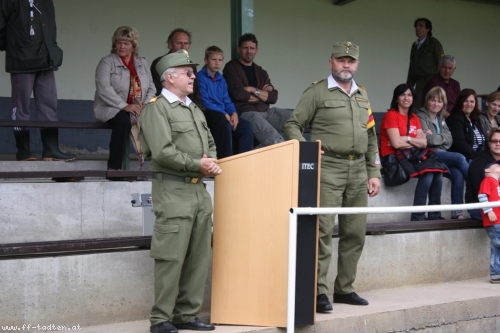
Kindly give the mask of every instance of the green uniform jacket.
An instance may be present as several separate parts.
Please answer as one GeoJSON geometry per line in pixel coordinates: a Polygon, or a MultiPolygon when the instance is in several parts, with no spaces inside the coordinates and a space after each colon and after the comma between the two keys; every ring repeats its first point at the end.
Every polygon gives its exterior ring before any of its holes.
{"type": "Polygon", "coordinates": [[[422,45],[418,49],[415,43],[412,44],[409,69],[406,83],[413,87],[418,79],[423,79],[427,80],[438,73],[437,67],[440,59],[444,54],[443,48],[440,42],[435,37],[427,37],[422,45]]]}
{"type": "Polygon", "coordinates": [[[338,154],[365,155],[366,165],[368,178],[381,178],[375,125],[368,129],[367,125],[371,109],[367,94],[363,89],[357,89],[350,97],[340,89],[336,87],[328,90],[328,80],[323,80],[314,84],[305,91],[288,121],[284,125],[284,133],[288,139],[296,139],[300,141],[306,141],[302,134],[305,127],[310,123],[311,141],[321,140],[323,150],[338,154]]]}
{"type": "Polygon", "coordinates": [[[209,157],[216,158],[216,148],[211,134],[207,126],[206,120],[201,110],[192,101],[189,106],[179,101],[170,103],[162,94],[145,106],[140,117],[140,138],[145,156],[152,159],[151,168],[153,172],[160,172],[178,176],[195,178],[204,176],[200,171],[200,160],[205,153],[209,157]]]}

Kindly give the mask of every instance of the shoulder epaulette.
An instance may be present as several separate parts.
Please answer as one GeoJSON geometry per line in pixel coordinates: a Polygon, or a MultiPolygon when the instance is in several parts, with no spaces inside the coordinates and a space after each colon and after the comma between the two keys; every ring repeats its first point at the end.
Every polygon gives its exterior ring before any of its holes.
{"type": "Polygon", "coordinates": [[[157,96],[158,97],[153,97],[153,98],[149,100],[148,104],[153,103],[155,103],[159,97],[157,96]]]}
{"type": "Polygon", "coordinates": [[[323,79],[321,80],[315,81],[311,83],[312,84],[303,91],[305,92],[309,90],[309,89],[313,87],[319,83],[323,82],[325,80],[323,79]]]}

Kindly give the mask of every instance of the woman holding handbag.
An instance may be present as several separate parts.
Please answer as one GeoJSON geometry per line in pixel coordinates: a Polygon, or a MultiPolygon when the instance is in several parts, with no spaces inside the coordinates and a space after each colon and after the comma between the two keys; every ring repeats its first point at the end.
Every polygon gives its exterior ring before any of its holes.
{"type": "MultiPolygon", "coordinates": [[[[380,151],[382,158],[382,165],[384,168],[384,158],[392,154],[396,154],[396,150],[410,149],[414,147],[419,148],[427,148],[427,140],[415,111],[414,100],[415,93],[413,88],[407,84],[400,84],[394,90],[393,96],[389,110],[382,119],[380,133],[380,151]]],[[[429,205],[440,205],[442,182],[442,172],[428,172],[419,176],[417,185],[415,189],[413,206],[425,205],[429,196],[429,205]]],[[[443,219],[440,212],[428,212],[428,218],[425,217],[425,213],[411,213],[411,221],[432,220],[443,219]]]]}
{"type": "MultiPolygon", "coordinates": [[[[443,175],[451,180],[451,204],[464,204],[464,183],[467,176],[469,166],[464,156],[460,153],[446,151],[452,146],[452,135],[445,122],[444,117],[447,105],[447,100],[445,91],[440,87],[434,87],[426,94],[425,99],[424,106],[416,112],[419,117],[423,131],[427,139],[427,146],[433,149],[437,157],[446,164],[450,172],[443,175]]],[[[451,219],[463,219],[462,210],[451,211],[451,219]]]]}

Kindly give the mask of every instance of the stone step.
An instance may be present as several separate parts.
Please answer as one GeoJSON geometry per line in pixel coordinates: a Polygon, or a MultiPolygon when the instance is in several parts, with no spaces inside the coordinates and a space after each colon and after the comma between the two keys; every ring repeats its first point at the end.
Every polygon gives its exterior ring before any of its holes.
{"type": "MultiPolygon", "coordinates": [[[[22,161],[8,160],[0,160],[0,170],[3,172],[28,171],[63,171],[86,170],[107,170],[107,155],[105,159],[88,158],[84,159],[77,155],[77,160],[69,162],[59,161],[22,161]]],[[[138,161],[136,160],[130,160],[130,170],[139,170],[140,168],[138,161]]],[[[149,161],[146,161],[144,169],[149,171],[149,161]]]]}
{"type": "MultiPolygon", "coordinates": [[[[421,285],[379,290],[367,291],[359,294],[370,302],[369,306],[364,307],[341,304],[333,304],[333,312],[326,314],[317,314],[315,326],[296,327],[295,331],[299,333],[314,332],[346,333],[353,332],[414,332],[437,333],[444,332],[491,333],[500,332],[500,285],[490,284],[488,278],[480,278],[471,280],[421,285]]],[[[148,320],[118,323],[100,326],[83,327],[79,332],[84,333],[148,333],[150,324],[148,320]]],[[[272,327],[261,327],[217,325],[215,332],[222,333],[283,333],[283,329],[272,327]]],[[[68,325],[77,325],[77,323],[64,323],[68,325]]]]}
{"type": "MultiPolygon", "coordinates": [[[[17,325],[32,323],[78,324],[82,327],[147,319],[154,298],[153,289],[153,268],[154,260],[150,258],[148,250],[124,249],[117,251],[74,253],[54,256],[12,257],[0,260],[0,289],[2,293],[0,304],[0,324],[17,325]]],[[[354,285],[359,294],[372,302],[369,307],[335,306],[339,308],[332,315],[337,316],[345,311],[344,317],[332,317],[341,323],[346,315],[364,314],[374,321],[371,311],[377,308],[377,304],[384,304],[383,309],[399,306],[411,307],[415,304],[421,304],[424,299],[414,299],[393,288],[415,286],[432,283],[445,286],[459,280],[480,279],[466,291],[472,295],[483,288],[492,288],[485,277],[489,274],[489,240],[484,229],[465,229],[367,236],[365,246],[358,265],[357,277],[354,285]],[[392,299],[403,303],[383,303],[392,299]],[[373,290],[380,290],[380,296],[373,290]]],[[[209,314],[211,299],[211,272],[209,272],[205,287],[205,297],[201,312],[209,314]]],[[[332,291],[337,270],[337,260],[334,254],[330,265],[327,283],[332,291]]],[[[437,287],[435,294],[429,293],[429,299],[461,295],[458,287],[452,291],[440,293],[437,287]]],[[[333,238],[333,248],[338,249],[338,238],[333,238]]],[[[500,299],[495,310],[500,313],[500,299]]],[[[500,285],[495,285],[497,293],[500,293],[500,285]]],[[[319,315],[319,321],[326,315],[319,315]]],[[[467,331],[472,332],[492,332],[488,331],[467,331]]]]}

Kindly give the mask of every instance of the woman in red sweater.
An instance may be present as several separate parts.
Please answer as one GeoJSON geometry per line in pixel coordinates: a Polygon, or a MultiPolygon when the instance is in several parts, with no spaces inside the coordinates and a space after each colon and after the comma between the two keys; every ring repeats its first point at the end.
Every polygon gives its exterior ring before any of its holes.
{"type": "MultiPolygon", "coordinates": [[[[427,145],[426,135],[423,133],[419,118],[416,115],[414,101],[415,92],[413,88],[407,84],[400,84],[395,88],[389,111],[385,115],[381,123],[380,136],[380,151],[382,158],[390,154],[395,154],[397,149],[405,149],[415,147],[424,149],[427,145]]],[[[419,176],[415,190],[413,206],[426,205],[427,201],[427,197],[429,197],[429,205],[440,205],[442,182],[442,173],[432,172],[419,176]]],[[[427,219],[424,213],[411,213],[411,221],[432,220],[443,219],[440,212],[429,212],[427,219]]]]}

